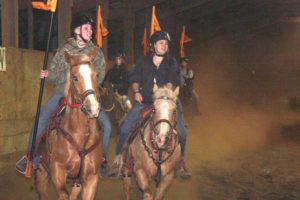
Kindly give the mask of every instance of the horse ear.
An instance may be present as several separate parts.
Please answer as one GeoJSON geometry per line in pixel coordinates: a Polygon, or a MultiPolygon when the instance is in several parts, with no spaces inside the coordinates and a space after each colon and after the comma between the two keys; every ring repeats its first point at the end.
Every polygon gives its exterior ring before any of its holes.
{"type": "Polygon", "coordinates": [[[156,83],[155,83],[153,87],[153,92],[154,94],[157,89],[158,91],[158,87],[156,83]]]}
{"type": "Polygon", "coordinates": [[[174,93],[177,97],[179,94],[179,90],[180,90],[179,86],[177,86],[174,91],[174,93]]]}
{"type": "Polygon", "coordinates": [[[95,59],[97,53],[96,48],[93,48],[88,54],[88,55],[92,61],[95,59]]]}
{"type": "Polygon", "coordinates": [[[70,54],[66,51],[65,50],[64,55],[65,59],[67,63],[70,63],[71,62],[71,58],[70,54]]]}

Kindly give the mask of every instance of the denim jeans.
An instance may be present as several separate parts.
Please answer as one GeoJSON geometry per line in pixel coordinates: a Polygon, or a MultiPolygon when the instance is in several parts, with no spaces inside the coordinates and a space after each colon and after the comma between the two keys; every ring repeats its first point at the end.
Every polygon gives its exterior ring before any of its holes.
{"type": "Polygon", "coordinates": [[[98,118],[98,120],[100,124],[101,125],[103,130],[103,134],[102,139],[104,152],[106,160],[108,160],[109,150],[109,145],[111,133],[112,127],[111,122],[107,113],[103,110],[99,113],[98,118]]]}
{"type": "Polygon", "coordinates": [[[130,134],[131,131],[139,120],[140,113],[143,108],[147,106],[146,105],[138,103],[139,102],[134,102],[134,103],[131,109],[128,113],[121,126],[120,129],[119,139],[116,148],[116,153],[117,155],[121,153],[123,145],[130,134]]]}
{"type": "MultiPolygon", "coordinates": [[[[38,127],[36,135],[36,141],[38,141],[41,136],[41,135],[47,126],[48,124],[48,122],[53,112],[57,109],[59,101],[64,95],[64,94],[60,92],[55,90],[51,97],[49,98],[42,109],[41,109],[39,118],[38,123],[38,127]]],[[[33,135],[34,131],[34,123],[30,133],[28,145],[28,153],[31,152],[33,135]]],[[[34,158],[34,163],[37,164],[41,163],[40,162],[39,156],[34,158]]]]}
{"type": "MultiPolygon", "coordinates": [[[[132,109],[130,110],[123,123],[120,129],[119,140],[117,144],[116,151],[117,155],[121,153],[123,145],[130,134],[131,131],[139,120],[140,113],[143,108],[147,106],[146,105],[138,103],[139,102],[134,102],[132,109]]],[[[186,143],[187,132],[185,127],[181,116],[178,110],[176,116],[177,123],[176,127],[179,133],[180,137],[181,152],[181,156],[184,156],[186,143]]]]}
{"type": "MultiPolygon", "coordinates": [[[[57,108],[60,100],[64,95],[64,94],[60,92],[55,90],[53,94],[47,101],[42,109],[41,109],[38,123],[38,127],[36,135],[36,141],[38,141],[48,124],[48,122],[52,114],[57,108]]],[[[106,156],[108,155],[109,141],[111,133],[111,124],[107,114],[106,115],[105,111],[101,111],[99,114],[98,118],[99,124],[100,122],[103,127],[103,140],[104,152],[106,156]]],[[[30,133],[28,145],[28,154],[31,150],[32,146],[32,141],[34,130],[34,124],[33,126],[30,133]]],[[[36,165],[40,163],[40,159],[39,157],[35,157],[33,161],[36,165]]]]}
{"type": "Polygon", "coordinates": [[[177,125],[176,123],[176,128],[178,131],[179,137],[180,135],[179,140],[179,142],[181,146],[181,156],[184,157],[186,146],[187,131],[185,126],[183,122],[182,115],[181,115],[179,110],[177,108],[176,115],[176,119],[177,125]]]}

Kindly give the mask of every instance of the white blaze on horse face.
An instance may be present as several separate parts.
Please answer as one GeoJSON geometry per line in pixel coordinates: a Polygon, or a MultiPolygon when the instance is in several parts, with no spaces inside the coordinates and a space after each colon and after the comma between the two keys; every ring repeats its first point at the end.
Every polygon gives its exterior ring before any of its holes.
{"type": "MultiPolygon", "coordinates": [[[[84,81],[85,88],[85,92],[86,91],[90,89],[94,90],[91,77],[92,72],[89,66],[90,65],[82,65],[79,70],[79,72],[82,76],[84,81]]],[[[91,94],[86,97],[86,101],[87,99],[90,103],[90,110],[92,115],[96,117],[97,115],[98,117],[99,107],[99,103],[96,98],[95,94],[91,94]]]]}
{"type": "MultiPolygon", "coordinates": [[[[165,141],[165,137],[166,137],[170,129],[169,123],[163,122],[158,125],[159,134],[158,136],[160,140],[160,145],[164,145],[165,141]]],[[[162,101],[159,106],[160,115],[159,119],[163,119],[170,120],[169,117],[169,110],[170,106],[168,102],[166,101],[162,101]]]]}

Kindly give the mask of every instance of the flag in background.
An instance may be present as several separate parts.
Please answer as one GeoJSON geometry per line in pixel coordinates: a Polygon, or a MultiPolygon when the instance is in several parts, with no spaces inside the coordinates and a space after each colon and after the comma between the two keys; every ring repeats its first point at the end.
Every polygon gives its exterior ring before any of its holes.
{"type": "Polygon", "coordinates": [[[97,15],[97,23],[96,40],[96,44],[101,48],[103,44],[102,41],[102,37],[108,36],[109,32],[106,28],[103,23],[101,12],[101,8],[99,4],[98,8],[97,15]]]}
{"type": "Polygon", "coordinates": [[[185,26],[183,26],[183,27],[180,40],[180,56],[181,58],[185,57],[184,47],[184,43],[187,43],[192,41],[192,39],[185,34],[185,26]]]}
{"type": "Polygon", "coordinates": [[[48,11],[55,12],[57,5],[57,0],[47,0],[47,3],[46,4],[42,2],[34,1],[32,3],[33,8],[44,10],[48,11]]]}
{"type": "Polygon", "coordinates": [[[145,26],[144,31],[143,38],[142,39],[143,53],[145,55],[147,55],[149,49],[148,48],[147,34],[147,30],[145,26]]]}
{"type": "Polygon", "coordinates": [[[156,31],[160,31],[161,29],[155,13],[155,6],[153,6],[152,9],[151,25],[150,30],[150,36],[156,31]]]}

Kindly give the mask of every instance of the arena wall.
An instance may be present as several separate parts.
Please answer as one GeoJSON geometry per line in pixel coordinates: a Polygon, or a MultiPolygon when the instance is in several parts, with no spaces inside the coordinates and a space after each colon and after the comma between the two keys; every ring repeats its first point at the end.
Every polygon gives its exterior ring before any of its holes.
{"type": "MultiPolygon", "coordinates": [[[[33,123],[36,112],[39,91],[40,85],[39,72],[42,67],[44,58],[44,52],[35,50],[21,49],[10,47],[5,48],[6,71],[0,71],[0,99],[1,97],[0,106],[0,155],[8,154],[19,151],[25,151],[27,145],[29,132],[33,123]]],[[[52,90],[52,86],[46,83],[44,88],[43,103],[52,90]]],[[[52,56],[50,52],[48,64],[50,63],[52,56]]]]}

